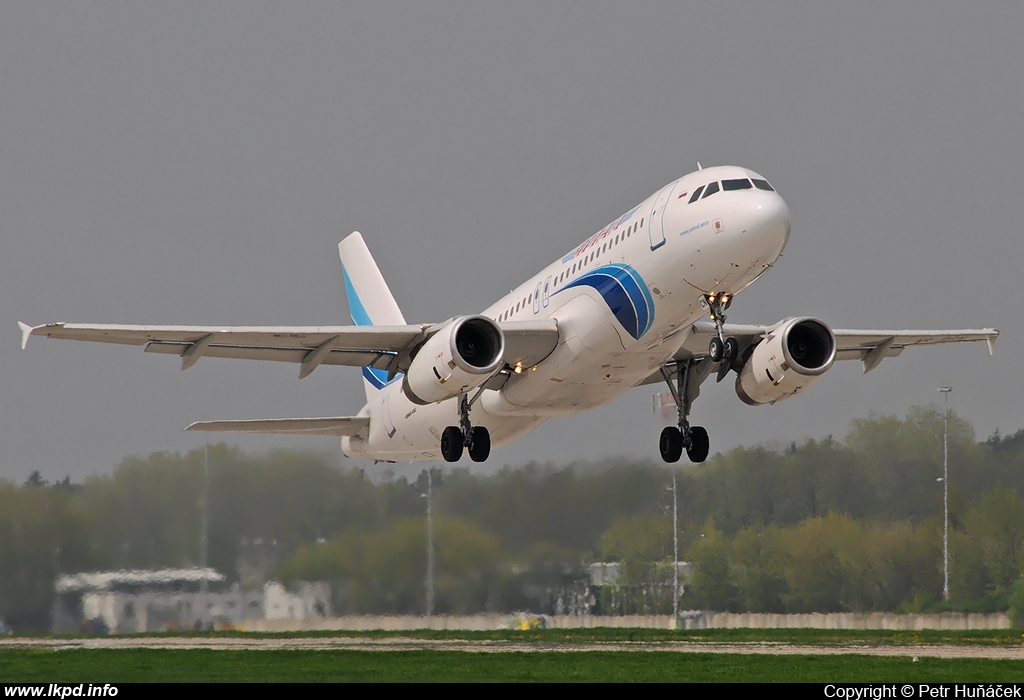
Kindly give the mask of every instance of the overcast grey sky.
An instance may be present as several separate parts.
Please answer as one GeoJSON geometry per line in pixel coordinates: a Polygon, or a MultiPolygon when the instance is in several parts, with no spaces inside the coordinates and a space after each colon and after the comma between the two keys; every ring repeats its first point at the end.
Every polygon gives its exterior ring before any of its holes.
{"type": "MultiPolygon", "coordinates": [[[[704,163],[746,165],[768,177],[790,205],[794,229],[784,258],[732,306],[730,322],[769,324],[789,315],[815,315],[835,327],[952,328],[996,326],[1003,332],[991,359],[983,344],[910,350],[864,377],[857,362],[838,365],[807,394],[771,407],[745,407],[727,382],[706,384],[692,418],[709,429],[713,452],[741,444],[846,435],[851,419],[876,411],[903,415],[911,405],[939,402],[938,384],[952,382],[951,406],[984,436],[1021,429],[1021,193],[1024,180],[1024,3],[905,2],[901,3],[456,2],[245,2],[0,2],[0,302],[2,414],[0,475],[21,481],[35,468],[49,479],[109,472],[125,455],[192,449],[204,440],[180,429],[195,419],[351,414],[363,404],[362,380],[354,368],[324,367],[300,382],[293,365],[206,359],[183,374],[176,359],[130,348],[36,338],[21,352],[16,321],[255,325],[347,323],[348,315],[335,244],[352,229],[362,231],[409,322],[436,321],[480,309],[664,184],[704,163]]],[[[555,421],[492,455],[490,465],[625,454],[656,459],[660,419],[652,415],[650,386],[589,414],[555,421]]],[[[230,438],[248,451],[285,446],[340,452],[331,438],[230,438]]]]}

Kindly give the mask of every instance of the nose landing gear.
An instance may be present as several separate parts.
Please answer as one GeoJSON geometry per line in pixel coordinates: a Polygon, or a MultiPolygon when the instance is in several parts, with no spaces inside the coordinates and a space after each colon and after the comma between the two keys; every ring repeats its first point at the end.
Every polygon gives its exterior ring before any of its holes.
{"type": "Polygon", "coordinates": [[[716,325],[717,337],[711,340],[709,346],[709,356],[713,362],[731,361],[736,358],[739,353],[739,344],[735,338],[724,339],[723,328],[726,317],[724,312],[731,306],[732,296],[727,293],[717,294],[711,293],[704,296],[710,310],[710,318],[716,325]]]}

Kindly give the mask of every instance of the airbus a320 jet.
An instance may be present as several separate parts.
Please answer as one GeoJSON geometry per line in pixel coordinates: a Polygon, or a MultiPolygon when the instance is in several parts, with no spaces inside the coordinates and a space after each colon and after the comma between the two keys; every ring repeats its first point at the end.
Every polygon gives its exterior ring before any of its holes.
{"type": "Polygon", "coordinates": [[[678,424],[664,429],[658,443],[663,460],[676,463],[684,451],[692,462],[704,462],[710,450],[707,430],[689,423],[690,410],[703,382],[713,373],[720,381],[734,372],[736,395],[747,405],[773,404],[807,390],[839,360],[860,359],[865,373],[909,346],[986,340],[991,354],[997,330],[839,330],[811,317],[791,317],[766,326],[728,324],[725,316],[735,299],[778,261],[791,235],[788,205],[763,176],[739,166],[701,168],[666,185],[479,313],[434,323],[408,323],[358,231],[338,244],[353,325],[312,327],[151,326],[56,323],[33,327],[20,323],[23,348],[31,335],[144,346],[146,352],[180,356],[185,370],[205,356],[294,362],[302,379],[322,365],[361,366],[367,402],[357,416],[203,421],[191,424],[187,430],[339,436],[346,456],[382,461],[459,460],[465,451],[477,463],[486,460],[492,447],[520,438],[548,419],[595,409],[634,387],[664,382],[677,404],[678,424]]]}

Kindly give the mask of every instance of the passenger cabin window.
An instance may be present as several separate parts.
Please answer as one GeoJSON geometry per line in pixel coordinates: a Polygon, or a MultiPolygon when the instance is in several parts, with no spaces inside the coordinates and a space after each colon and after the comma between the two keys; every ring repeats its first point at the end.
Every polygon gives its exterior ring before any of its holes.
{"type": "Polygon", "coordinates": [[[719,190],[719,186],[718,182],[713,182],[708,184],[702,198],[706,198],[718,192],[719,190]]]}
{"type": "Polygon", "coordinates": [[[765,180],[761,179],[752,179],[754,186],[759,189],[769,191],[775,191],[773,187],[765,180]]]}
{"type": "Polygon", "coordinates": [[[692,203],[699,199],[701,194],[704,189],[704,184],[695,190],[688,203],[692,203]]]}
{"type": "Polygon", "coordinates": [[[722,187],[724,191],[733,191],[747,189],[751,189],[751,184],[749,180],[745,179],[730,179],[722,181],[722,187]]]}

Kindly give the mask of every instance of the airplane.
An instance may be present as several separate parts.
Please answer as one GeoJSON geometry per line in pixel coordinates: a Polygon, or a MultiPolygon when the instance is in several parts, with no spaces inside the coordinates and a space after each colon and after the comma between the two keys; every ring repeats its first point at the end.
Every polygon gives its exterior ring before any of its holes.
{"type": "Polygon", "coordinates": [[[770,405],[808,390],[839,360],[860,359],[865,374],[910,346],[985,340],[991,355],[998,330],[841,330],[813,317],[794,316],[766,326],[726,324],[726,314],[736,298],[775,264],[788,243],[791,226],[788,206],[768,180],[752,170],[734,166],[702,167],[660,188],[480,313],[454,317],[439,323],[408,324],[360,233],[352,232],[338,246],[353,325],[312,327],[151,326],[54,323],[34,327],[20,322],[23,349],[31,335],[142,346],[148,352],[181,356],[183,371],[204,357],[242,358],[297,363],[301,380],[322,365],[361,366],[367,403],[355,416],[250,420],[209,420],[192,423],[185,430],[338,436],[346,456],[386,462],[458,461],[466,451],[474,462],[485,462],[492,449],[524,436],[549,418],[592,410],[634,387],[666,383],[677,408],[677,423],[662,430],[658,451],[665,462],[676,463],[684,451],[693,463],[705,462],[710,448],[707,430],[688,421],[702,383],[714,373],[719,383],[733,371],[735,392],[745,404],[770,405]]]}

